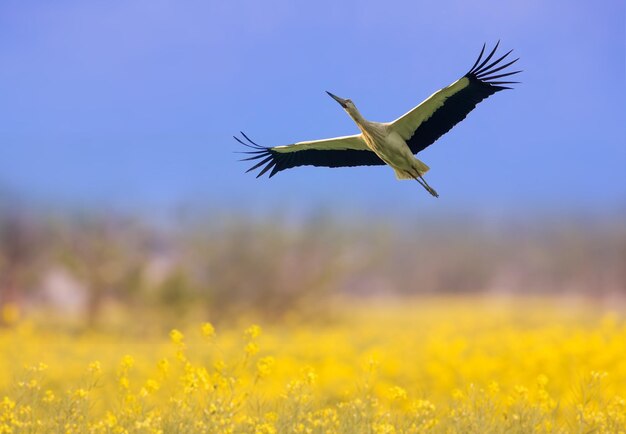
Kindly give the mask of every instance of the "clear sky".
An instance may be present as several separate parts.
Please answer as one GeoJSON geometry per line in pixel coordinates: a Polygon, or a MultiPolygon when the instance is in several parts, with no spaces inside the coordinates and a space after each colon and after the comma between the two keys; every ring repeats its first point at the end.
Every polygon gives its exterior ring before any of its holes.
{"type": "Polygon", "coordinates": [[[497,209],[607,209],[626,206],[626,157],[625,8],[622,0],[596,2],[563,0],[483,1],[448,0],[438,1],[193,1],[156,0],[92,1],[64,0],[52,1],[1,0],[0,5],[0,188],[33,200],[74,205],[98,204],[147,209],[165,209],[183,204],[251,211],[275,208],[344,208],[376,210],[497,209]],[[433,199],[414,182],[397,182],[391,168],[299,168],[282,172],[271,179],[255,179],[232,151],[239,149],[231,136],[242,129],[261,144],[275,145],[358,132],[350,118],[324,93],[325,89],[354,101],[366,118],[387,122],[468,71],[484,42],[492,45],[500,38],[502,49],[514,48],[524,71],[515,90],[498,93],[478,106],[468,118],[419,156],[432,168],[426,178],[442,197],[433,199]]]}

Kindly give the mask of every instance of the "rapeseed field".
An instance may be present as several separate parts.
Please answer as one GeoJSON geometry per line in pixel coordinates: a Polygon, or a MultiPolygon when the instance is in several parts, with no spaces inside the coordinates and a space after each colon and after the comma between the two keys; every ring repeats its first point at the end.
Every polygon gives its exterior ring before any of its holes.
{"type": "Polygon", "coordinates": [[[274,321],[259,322],[252,316],[217,325],[206,320],[183,323],[166,333],[148,323],[142,332],[113,328],[94,331],[58,326],[42,326],[42,321],[12,318],[13,325],[0,330],[0,433],[502,433],[626,433],[626,323],[619,306],[565,298],[510,298],[461,297],[420,299],[398,302],[386,300],[340,302],[323,318],[307,319],[296,313],[274,321]]]}

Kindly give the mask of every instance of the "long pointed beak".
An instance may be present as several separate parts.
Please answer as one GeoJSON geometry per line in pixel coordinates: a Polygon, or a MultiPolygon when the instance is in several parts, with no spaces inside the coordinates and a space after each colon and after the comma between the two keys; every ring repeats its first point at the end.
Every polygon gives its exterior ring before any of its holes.
{"type": "Polygon", "coordinates": [[[345,101],[345,100],[327,91],[325,92],[336,101],[344,108],[348,107],[345,101]]]}

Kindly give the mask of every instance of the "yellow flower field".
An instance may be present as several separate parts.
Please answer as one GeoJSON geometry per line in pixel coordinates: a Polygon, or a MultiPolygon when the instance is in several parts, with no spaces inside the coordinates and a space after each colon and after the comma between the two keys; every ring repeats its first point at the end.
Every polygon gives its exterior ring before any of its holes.
{"type": "Polygon", "coordinates": [[[336,433],[527,433],[531,432],[606,433],[626,432],[626,325],[620,305],[605,307],[586,300],[463,297],[395,302],[340,303],[324,320],[306,321],[296,314],[270,324],[241,318],[219,327],[207,322],[180,325],[169,333],[148,333],[109,331],[93,332],[43,326],[41,322],[24,320],[0,331],[0,432],[145,433],[336,433]]]}

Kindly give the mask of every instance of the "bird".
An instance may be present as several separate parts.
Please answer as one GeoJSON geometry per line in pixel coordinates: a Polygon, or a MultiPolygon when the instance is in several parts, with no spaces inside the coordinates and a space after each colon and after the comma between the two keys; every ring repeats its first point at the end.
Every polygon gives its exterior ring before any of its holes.
{"type": "Polygon", "coordinates": [[[497,80],[517,74],[522,70],[505,70],[520,59],[507,59],[513,49],[492,61],[500,43],[500,40],[483,60],[486,44],[482,48],[478,57],[468,72],[448,86],[437,91],[415,107],[391,122],[382,123],[365,120],[351,99],[343,99],[327,91],[326,93],[338,103],[354,121],[360,130],[359,134],[309,141],[303,141],[287,145],[268,147],[259,145],[242,132],[241,137],[233,136],[236,141],[251,149],[241,152],[248,155],[240,161],[252,161],[253,165],[246,173],[260,168],[257,178],[270,171],[269,179],[282,170],[302,166],[345,167],[387,165],[392,167],[398,180],[415,180],[434,197],[439,197],[438,193],[425,181],[424,176],[431,168],[414,156],[432,144],[463,120],[481,101],[502,90],[513,89],[509,85],[520,82],[497,80]]]}

